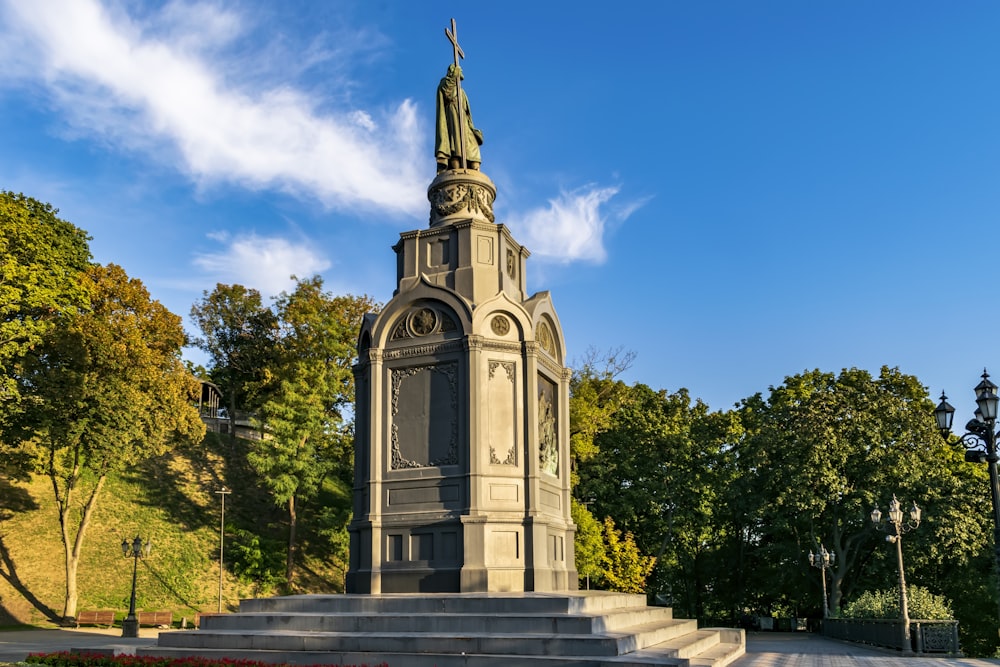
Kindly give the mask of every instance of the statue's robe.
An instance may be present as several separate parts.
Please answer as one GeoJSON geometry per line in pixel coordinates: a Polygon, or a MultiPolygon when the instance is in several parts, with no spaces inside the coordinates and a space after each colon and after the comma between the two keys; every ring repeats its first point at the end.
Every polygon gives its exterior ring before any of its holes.
{"type": "Polygon", "coordinates": [[[435,153],[436,161],[447,165],[450,158],[461,158],[459,122],[464,121],[465,156],[467,163],[481,163],[480,146],[482,142],[482,135],[473,125],[469,103],[464,91],[457,87],[460,71],[450,64],[447,75],[441,80],[437,91],[436,116],[435,153]],[[455,104],[457,91],[461,93],[461,105],[455,104]]]}

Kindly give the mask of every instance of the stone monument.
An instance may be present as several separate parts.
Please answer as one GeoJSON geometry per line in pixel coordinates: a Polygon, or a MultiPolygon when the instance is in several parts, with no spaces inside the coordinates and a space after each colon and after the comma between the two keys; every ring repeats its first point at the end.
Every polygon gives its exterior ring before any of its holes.
{"type": "Polygon", "coordinates": [[[570,510],[568,384],[563,334],[548,291],[528,296],[526,278],[527,251],[493,215],[496,187],[480,169],[482,132],[473,126],[458,59],[464,58],[453,22],[446,32],[455,56],[438,88],[435,156],[439,172],[429,186],[429,228],[404,232],[396,246],[397,283],[393,297],[380,314],[366,317],[358,341],[354,504],[347,589],[348,593],[562,591],[577,589],[570,510]]]}
{"type": "Polygon", "coordinates": [[[178,658],[196,656],[291,664],[403,664],[414,667],[448,667],[530,665],[557,667],[685,664],[724,667],[745,652],[743,630],[699,628],[696,620],[675,619],[670,608],[647,607],[645,595],[575,590],[574,530],[569,511],[568,381],[562,332],[548,293],[526,296],[525,272],[528,253],[492,215],[496,187],[479,169],[482,134],[473,128],[467,99],[462,90],[454,21],[447,32],[456,57],[439,89],[439,135],[434,152],[440,170],[428,189],[431,211],[429,228],[403,233],[396,247],[398,287],[382,313],[366,317],[358,341],[355,496],[347,586],[349,595],[297,595],[241,601],[239,613],[202,615],[199,629],[160,633],[156,646],[136,648],[138,655],[178,658]]]}

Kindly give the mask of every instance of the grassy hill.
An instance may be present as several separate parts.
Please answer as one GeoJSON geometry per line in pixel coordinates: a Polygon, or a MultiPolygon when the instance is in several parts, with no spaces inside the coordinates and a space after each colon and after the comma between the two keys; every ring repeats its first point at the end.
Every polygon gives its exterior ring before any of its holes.
{"type": "MultiPolygon", "coordinates": [[[[220,499],[214,492],[224,485],[233,491],[226,501],[226,566],[223,595],[223,609],[235,609],[240,598],[285,591],[253,583],[240,566],[240,543],[263,545],[260,558],[283,564],[287,527],[283,510],[274,505],[244,461],[245,440],[230,441],[210,433],[200,445],[181,448],[107,480],[86,536],[78,572],[79,610],[115,608],[122,616],[128,609],[133,560],[122,556],[121,542],[138,534],[153,541],[151,557],[138,563],[137,606],[138,610],[173,610],[176,618],[193,617],[194,612],[218,610],[220,499]]],[[[22,624],[47,625],[61,617],[65,593],[65,564],[53,492],[48,477],[35,476],[27,484],[0,479],[0,625],[22,624]]],[[[300,510],[301,553],[295,590],[314,593],[343,591],[343,563],[332,555],[329,539],[319,535],[309,520],[325,508],[344,518],[349,504],[349,491],[339,481],[330,481],[316,501],[300,510]]]]}

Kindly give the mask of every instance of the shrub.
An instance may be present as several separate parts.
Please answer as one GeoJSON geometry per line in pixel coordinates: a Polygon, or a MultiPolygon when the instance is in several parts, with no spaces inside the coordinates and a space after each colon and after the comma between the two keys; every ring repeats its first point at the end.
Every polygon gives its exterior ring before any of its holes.
{"type": "MultiPolygon", "coordinates": [[[[867,591],[841,608],[841,618],[895,619],[900,616],[898,589],[876,591],[867,591]]],[[[950,602],[943,596],[933,594],[928,589],[918,586],[908,586],[907,591],[909,616],[913,619],[930,620],[954,620],[950,602]]]]}

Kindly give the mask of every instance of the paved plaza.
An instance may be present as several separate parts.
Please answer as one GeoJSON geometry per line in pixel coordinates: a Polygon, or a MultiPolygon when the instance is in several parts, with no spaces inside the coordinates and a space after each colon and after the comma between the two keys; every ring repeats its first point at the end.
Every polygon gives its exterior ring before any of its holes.
{"type": "Polygon", "coordinates": [[[35,629],[0,631],[0,663],[23,661],[30,653],[52,653],[77,649],[113,647],[123,653],[134,653],[135,647],[155,644],[159,631],[151,628],[140,628],[140,638],[121,638],[121,628],[103,629],[87,628],[83,629],[35,629]]]}
{"type": "Polygon", "coordinates": [[[930,667],[993,667],[1000,664],[1000,660],[990,659],[902,657],[891,651],[865,647],[861,645],[827,639],[812,633],[792,633],[748,632],[747,637],[747,652],[743,657],[732,663],[731,667],[930,667]]]}

